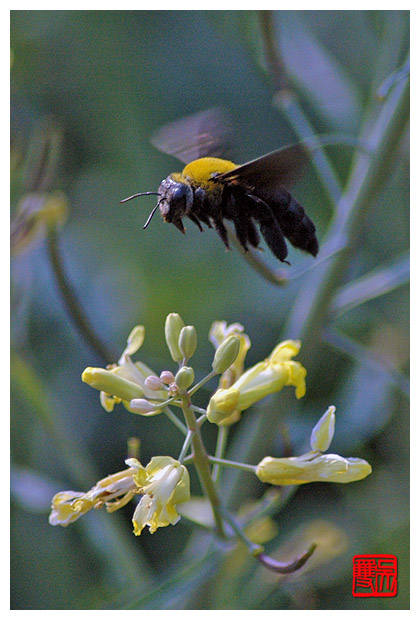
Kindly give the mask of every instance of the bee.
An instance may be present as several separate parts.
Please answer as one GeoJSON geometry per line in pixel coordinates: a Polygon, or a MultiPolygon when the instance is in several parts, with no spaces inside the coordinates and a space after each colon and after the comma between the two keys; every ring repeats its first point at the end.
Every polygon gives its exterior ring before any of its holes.
{"type": "Polygon", "coordinates": [[[147,228],[157,208],[165,222],[172,223],[180,232],[185,233],[183,218],[188,218],[202,231],[202,224],[215,229],[227,249],[229,249],[228,231],[224,221],[229,219],[233,224],[236,236],[244,251],[259,247],[261,234],[273,254],[282,262],[287,263],[288,250],[285,238],[295,247],[316,257],[319,249],[315,225],[298,202],[284,186],[291,183],[299,169],[308,159],[307,150],[301,145],[286,146],[242,165],[237,165],[231,161],[218,157],[229,136],[230,126],[226,116],[222,110],[216,108],[179,120],[164,127],[152,138],[152,142],[159,150],[175,156],[186,164],[182,172],[172,173],[161,182],[157,192],[141,192],[124,199],[122,203],[139,196],[157,195],[158,199],[143,228],[147,228]]]}

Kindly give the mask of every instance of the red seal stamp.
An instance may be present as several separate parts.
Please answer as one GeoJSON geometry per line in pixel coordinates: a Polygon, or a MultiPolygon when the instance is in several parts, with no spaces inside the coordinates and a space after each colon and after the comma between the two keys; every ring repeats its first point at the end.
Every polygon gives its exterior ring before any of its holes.
{"type": "Polygon", "coordinates": [[[395,555],[385,554],[362,554],[353,557],[353,585],[352,592],[354,597],[391,597],[397,595],[397,559],[395,555]]]}

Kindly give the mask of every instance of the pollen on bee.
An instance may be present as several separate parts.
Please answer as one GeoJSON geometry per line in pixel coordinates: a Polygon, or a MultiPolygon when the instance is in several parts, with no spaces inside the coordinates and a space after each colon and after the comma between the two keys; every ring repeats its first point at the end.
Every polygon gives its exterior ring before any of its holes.
{"type": "Polygon", "coordinates": [[[221,174],[235,169],[237,165],[228,160],[211,157],[205,157],[193,161],[186,166],[185,167],[182,173],[183,176],[188,178],[192,181],[202,186],[210,186],[213,182],[210,177],[215,174],[221,174]]]}

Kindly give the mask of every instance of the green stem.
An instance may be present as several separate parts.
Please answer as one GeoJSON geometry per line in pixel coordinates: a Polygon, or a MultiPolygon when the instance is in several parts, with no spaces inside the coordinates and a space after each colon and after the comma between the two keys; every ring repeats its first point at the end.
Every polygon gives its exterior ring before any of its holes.
{"type": "Polygon", "coordinates": [[[169,408],[168,406],[165,406],[163,410],[164,413],[168,418],[184,435],[187,435],[188,431],[186,427],[169,408]]]}
{"type": "Polygon", "coordinates": [[[193,410],[193,411],[202,415],[206,415],[206,410],[200,407],[193,405],[191,405],[191,407],[193,410]]]}
{"type": "Polygon", "coordinates": [[[222,508],[220,510],[223,517],[230,526],[237,536],[246,546],[251,555],[256,556],[260,555],[264,550],[262,546],[252,542],[246,535],[241,526],[229,512],[226,509],[222,508]]]}
{"type": "Polygon", "coordinates": [[[85,341],[100,358],[107,363],[111,363],[119,357],[114,355],[100,339],[95,332],[91,325],[65,272],[62,259],[59,248],[57,231],[53,225],[48,228],[47,243],[48,257],[58,286],[59,292],[68,313],[74,325],[85,341]]]}
{"type": "MultiPolygon", "coordinates": [[[[228,436],[229,431],[229,427],[224,425],[218,426],[218,431],[215,455],[216,458],[222,458],[225,452],[228,436]]],[[[217,484],[219,480],[220,472],[220,466],[217,462],[213,467],[212,474],[213,481],[217,484]]]]}
{"type": "Polygon", "coordinates": [[[208,455],[209,461],[213,463],[221,466],[239,469],[250,472],[255,474],[257,468],[255,466],[243,463],[227,460],[208,455]]]}
{"type": "Polygon", "coordinates": [[[207,375],[191,388],[188,392],[189,396],[191,396],[200,389],[203,385],[217,375],[214,371],[212,371],[207,375]]]}
{"type": "Polygon", "coordinates": [[[191,443],[193,436],[193,431],[189,430],[187,433],[182,449],[178,458],[179,463],[183,463],[185,459],[186,455],[191,443]]]}
{"type": "Polygon", "coordinates": [[[217,533],[221,538],[225,538],[223,527],[223,523],[220,514],[220,501],[215,488],[211,475],[209,464],[209,459],[203,443],[199,427],[192,408],[189,394],[184,390],[180,390],[180,396],[182,400],[185,419],[188,427],[192,434],[192,443],[194,462],[203,490],[206,494],[211,503],[215,521],[217,533]]]}
{"type": "MultiPolygon", "coordinates": [[[[374,156],[358,153],[355,167],[346,191],[343,195],[338,208],[338,216],[331,235],[345,236],[346,244],[333,258],[319,285],[313,303],[309,305],[307,296],[304,303],[309,310],[300,327],[299,337],[305,340],[305,355],[307,359],[313,354],[320,335],[321,329],[329,312],[336,290],[342,282],[354,251],[357,246],[360,234],[368,209],[390,175],[400,139],[406,127],[409,104],[409,92],[408,83],[399,82],[395,87],[370,132],[369,141],[374,147],[374,156]]],[[[306,311],[297,309],[297,316],[302,317],[306,311]]]]}
{"type": "MultiPolygon", "coordinates": [[[[286,67],[279,52],[275,35],[274,18],[274,11],[259,11],[260,16],[262,37],[265,53],[267,70],[277,92],[274,99],[274,103],[284,114],[298,136],[302,139],[311,138],[315,147],[318,143],[317,137],[301,107],[294,91],[292,83],[288,76],[286,67]]],[[[337,175],[325,153],[319,148],[312,155],[312,161],[317,173],[327,192],[330,200],[334,206],[338,203],[341,193],[341,189],[337,175]]]]}

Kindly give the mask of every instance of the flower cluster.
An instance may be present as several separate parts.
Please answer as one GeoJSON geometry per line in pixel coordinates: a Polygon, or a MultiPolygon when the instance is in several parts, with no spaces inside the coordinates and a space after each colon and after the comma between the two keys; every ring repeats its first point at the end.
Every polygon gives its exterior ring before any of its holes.
{"type": "Polygon", "coordinates": [[[133,516],[134,534],[139,536],[146,524],[152,534],[159,527],[164,527],[170,524],[176,524],[180,518],[176,510],[176,505],[190,499],[188,470],[177,461],[170,457],[153,457],[145,468],[136,458],[127,459],[126,464],[130,466],[124,470],[111,475],[100,481],[91,489],[85,493],[66,491],[56,494],[52,501],[52,509],[49,519],[50,524],[66,526],[73,522],[93,508],[101,508],[104,504],[108,512],[112,512],[124,506],[136,495],[142,495],[133,516]]]}
{"type": "MultiPolygon", "coordinates": [[[[128,467],[101,480],[87,492],[64,491],[54,495],[50,524],[66,526],[93,508],[105,507],[108,512],[119,509],[138,496],[139,500],[133,515],[134,534],[139,535],[146,525],[153,534],[158,528],[177,523],[180,518],[176,506],[190,500],[190,486],[187,465],[194,465],[213,511],[213,523],[221,534],[224,521],[230,523],[226,510],[222,510],[217,488],[215,470],[221,466],[241,468],[258,477],[260,481],[274,485],[295,485],[318,481],[349,482],[360,480],[371,472],[370,465],[362,459],[345,457],[326,453],[333,438],[335,426],[335,407],[330,407],[315,426],[311,436],[311,451],[299,457],[279,458],[267,456],[256,465],[234,462],[224,459],[224,441],[219,441],[214,457],[206,452],[200,430],[203,422],[218,424],[220,436],[225,437],[229,426],[240,419],[241,413],[262,399],[289,386],[293,386],[298,400],[305,395],[306,369],[295,358],[300,350],[300,342],[289,340],[279,343],[266,359],[245,370],[245,357],[252,343],[240,323],[213,322],[208,337],[216,349],[208,375],[196,382],[194,369],[188,365],[197,348],[197,335],[194,326],[185,325],[179,314],[171,313],[165,321],[165,338],[171,358],[178,366],[178,370],[164,369],[158,375],[143,362],[131,360],[143,344],[145,331],[143,326],[136,326],[129,335],[126,346],[118,362],[106,368],[86,368],[81,379],[100,392],[100,403],[107,412],[112,412],[117,404],[122,403],[128,411],[143,416],[166,415],[184,435],[184,441],[177,460],[169,456],[156,456],[144,467],[136,457],[125,461],[128,467]],[[193,403],[195,393],[206,383],[219,375],[218,385],[204,410],[193,403]],[[184,421],[175,415],[173,407],[182,410],[184,421]]],[[[250,542],[252,554],[262,554],[261,549],[250,542]]]]}

